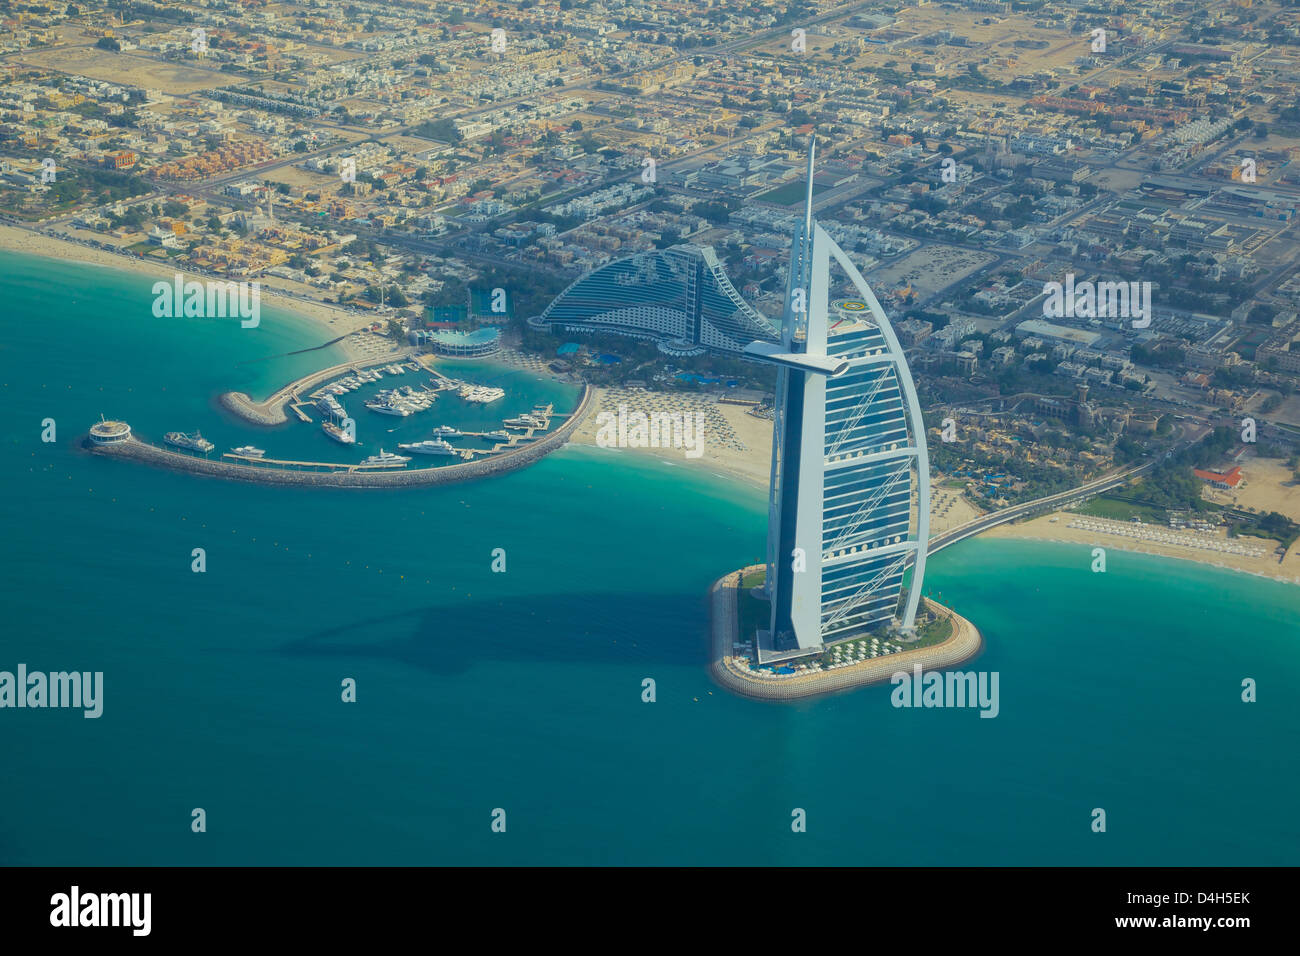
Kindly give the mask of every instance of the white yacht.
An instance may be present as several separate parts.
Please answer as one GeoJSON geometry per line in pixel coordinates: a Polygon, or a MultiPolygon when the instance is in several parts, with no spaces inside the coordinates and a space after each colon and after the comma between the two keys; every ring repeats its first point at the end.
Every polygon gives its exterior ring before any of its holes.
{"type": "Polygon", "coordinates": [[[435,439],[399,445],[399,449],[416,454],[452,456],[462,456],[461,452],[446,441],[439,439],[435,439]]]}
{"type": "Polygon", "coordinates": [[[362,465],[393,465],[404,464],[410,461],[410,457],[389,453],[381,449],[379,453],[368,457],[361,462],[362,465]]]}

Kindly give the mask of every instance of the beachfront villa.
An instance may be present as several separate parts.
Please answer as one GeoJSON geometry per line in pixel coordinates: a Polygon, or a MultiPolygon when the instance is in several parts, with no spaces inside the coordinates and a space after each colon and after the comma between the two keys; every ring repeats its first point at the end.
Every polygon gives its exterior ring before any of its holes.
{"type": "MultiPolygon", "coordinates": [[[[804,217],[794,236],[786,304],[780,342],[756,341],[745,348],[746,356],[778,366],[770,489],[765,591],[771,605],[769,628],[758,632],[755,646],[760,664],[822,652],[830,645],[896,625],[906,632],[914,628],[921,591],[929,529],[930,480],[924,427],[913,381],[899,343],[874,294],[851,260],[812,217],[812,189],[810,184],[804,217]],[[832,263],[838,263],[858,297],[829,302],[832,263]],[[899,608],[905,571],[910,564],[914,571],[904,607],[899,608]]],[[[808,182],[813,183],[814,146],[809,145],[808,182]]]]}

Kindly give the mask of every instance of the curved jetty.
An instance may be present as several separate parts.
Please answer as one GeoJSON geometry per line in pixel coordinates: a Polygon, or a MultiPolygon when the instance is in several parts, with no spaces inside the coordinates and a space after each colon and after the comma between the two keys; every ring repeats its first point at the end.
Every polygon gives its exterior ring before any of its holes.
{"type": "Polygon", "coordinates": [[[411,358],[405,352],[377,359],[354,360],[311,373],[284,386],[262,401],[256,401],[244,392],[231,391],[219,395],[219,402],[223,408],[245,421],[256,425],[273,426],[289,421],[286,409],[291,404],[300,400],[300,394],[342,375],[374,367],[409,362],[411,358]]]}
{"type": "Polygon", "coordinates": [[[738,603],[742,580],[746,574],[763,569],[763,565],[755,565],[725,575],[713,584],[710,594],[712,624],[711,673],[718,684],[746,697],[769,700],[792,700],[812,697],[888,681],[898,671],[910,672],[918,664],[926,671],[948,669],[969,660],[981,650],[983,642],[980,633],[968,620],[930,599],[923,599],[929,611],[952,622],[952,635],[940,644],[904,651],[856,663],[836,670],[786,675],[759,674],[738,664],[733,649],[739,632],[738,603]]]}
{"type": "Polygon", "coordinates": [[[507,447],[500,453],[460,464],[416,469],[377,469],[342,463],[297,463],[308,468],[324,468],[330,470],[304,470],[278,467],[273,464],[254,464],[252,459],[241,462],[210,459],[167,449],[144,442],[132,436],[106,444],[87,439],[86,445],[93,454],[138,461],[165,468],[214,477],[268,484],[363,488],[397,488],[443,484],[509,472],[534,462],[563,445],[590,410],[595,389],[587,385],[574,412],[554,431],[526,444],[507,447]]]}

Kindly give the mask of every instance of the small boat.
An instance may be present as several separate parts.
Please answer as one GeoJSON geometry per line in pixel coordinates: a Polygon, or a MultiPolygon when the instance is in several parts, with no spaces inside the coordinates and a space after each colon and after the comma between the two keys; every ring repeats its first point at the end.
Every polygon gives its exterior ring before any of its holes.
{"type": "Polygon", "coordinates": [[[504,420],[503,424],[508,427],[520,428],[524,429],[531,428],[547,428],[547,423],[545,419],[532,414],[525,413],[515,417],[504,420]]]}
{"type": "Polygon", "coordinates": [[[164,441],[173,446],[202,452],[206,454],[214,449],[213,443],[202,438],[201,434],[197,431],[192,435],[181,432],[169,432],[164,435],[164,441]]]}
{"type": "Polygon", "coordinates": [[[249,445],[236,447],[232,451],[233,454],[251,458],[261,458],[266,454],[265,450],[249,445]]]}

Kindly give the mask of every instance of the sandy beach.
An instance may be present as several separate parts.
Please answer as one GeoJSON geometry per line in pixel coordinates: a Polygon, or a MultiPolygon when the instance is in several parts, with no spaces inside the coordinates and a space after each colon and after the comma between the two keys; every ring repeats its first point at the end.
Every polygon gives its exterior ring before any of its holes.
{"type": "Polygon", "coordinates": [[[1217,567],[1250,573],[1290,583],[1300,584],[1300,542],[1294,543],[1280,563],[1273,553],[1278,543],[1251,538],[1235,539],[1243,543],[1258,545],[1266,552],[1260,557],[1222,553],[1151,541],[1146,541],[1069,527],[1070,521],[1078,516],[1069,512],[1059,512],[1025,521],[1001,525],[983,533],[982,537],[1051,541],[1081,545],[1080,561],[1091,562],[1090,551],[1093,547],[1142,553],[1193,561],[1217,567]]]}
{"type": "Polygon", "coordinates": [[[593,411],[574,434],[572,442],[600,447],[597,438],[601,428],[600,413],[606,412],[617,417],[620,405],[625,405],[628,413],[691,415],[691,422],[702,421],[703,453],[695,457],[688,457],[685,449],[678,447],[642,448],[638,447],[610,448],[611,453],[653,455],[673,464],[705,469],[718,476],[742,481],[763,489],[767,488],[770,476],[772,421],[748,414],[748,407],[718,403],[712,397],[676,392],[656,392],[638,389],[600,387],[596,389],[593,411]]]}
{"type": "MultiPolygon", "coordinates": [[[[626,405],[629,414],[639,410],[645,413],[694,414],[698,411],[704,415],[705,450],[701,456],[690,458],[679,448],[613,448],[610,452],[652,455],[672,464],[706,469],[717,476],[738,480],[766,491],[770,481],[773,420],[750,415],[746,406],[717,403],[712,397],[678,392],[650,392],[638,389],[597,388],[593,413],[573,435],[574,442],[598,447],[599,412],[618,414],[620,404],[626,405]]],[[[935,486],[931,495],[931,534],[935,535],[975,518],[982,513],[963,496],[960,490],[935,486]]]]}
{"type": "MultiPolygon", "coordinates": [[[[202,281],[211,278],[189,270],[179,263],[157,262],[128,255],[119,254],[6,225],[0,225],[0,250],[15,252],[92,265],[153,278],[170,278],[178,272],[187,277],[202,281]]],[[[308,287],[272,277],[269,281],[259,278],[261,294],[271,299],[269,304],[309,320],[320,327],[323,342],[368,327],[377,317],[358,314],[334,305],[302,297],[308,294],[308,287]]],[[[371,358],[370,353],[362,349],[353,337],[338,344],[347,351],[349,359],[371,358]]]]}

